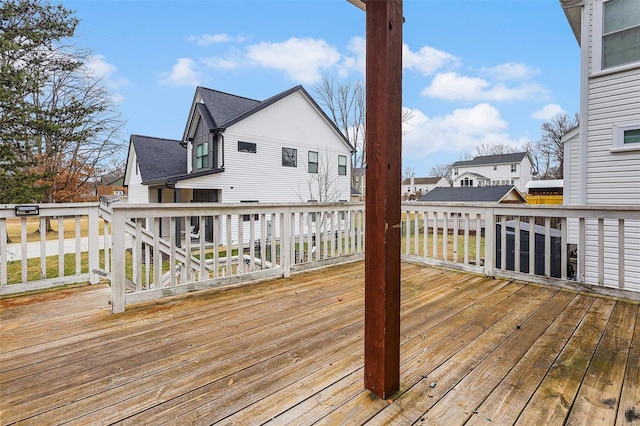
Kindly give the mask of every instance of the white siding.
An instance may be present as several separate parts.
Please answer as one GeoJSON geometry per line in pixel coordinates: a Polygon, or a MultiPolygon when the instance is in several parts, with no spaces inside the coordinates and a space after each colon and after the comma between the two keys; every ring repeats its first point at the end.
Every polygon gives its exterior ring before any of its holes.
{"type": "MultiPolygon", "coordinates": [[[[532,178],[531,163],[526,156],[524,160],[517,164],[516,172],[511,172],[511,163],[507,163],[472,166],[457,167],[458,171],[458,175],[453,175],[453,187],[460,187],[460,178],[463,178],[465,173],[475,173],[481,175],[490,180],[505,181],[510,185],[512,179],[514,185],[522,192],[526,191],[525,186],[532,178]]],[[[473,187],[478,186],[478,179],[473,176],[473,187]]]]}
{"type": "MultiPolygon", "coordinates": [[[[568,205],[575,205],[579,204],[580,177],[579,156],[579,144],[580,140],[578,131],[573,136],[565,142],[564,149],[565,158],[564,159],[564,179],[563,204],[568,205]]],[[[578,221],[575,219],[568,219],[568,233],[567,237],[570,244],[578,244],[578,221]]]]}
{"type": "Polygon", "coordinates": [[[181,181],[175,186],[184,188],[220,189],[222,203],[234,203],[242,201],[277,202],[305,202],[311,199],[321,200],[318,194],[317,183],[313,180],[319,176],[307,172],[309,150],[319,152],[320,172],[326,164],[328,178],[335,183],[336,194],[329,201],[350,200],[350,151],[329,123],[314,109],[305,96],[297,92],[230,127],[224,132],[225,172],[181,181]],[[297,148],[297,167],[282,166],[282,147],[297,148]],[[237,141],[256,143],[257,153],[238,152],[237,141]],[[338,176],[338,155],[347,156],[347,171],[345,176],[338,176]],[[309,188],[310,184],[313,188],[311,195],[309,188]]]}
{"type": "Polygon", "coordinates": [[[128,172],[128,203],[149,203],[149,198],[148,188],[146,185],[142,185],[142,179],[137,166],[137,158],[133,144],[130,149],[130,161],[127,163],[131,165],[131,168],[128,172]]]}
{"type": "MultiPolygon", "coordinates": [[[[589,73],[587,96],[587,111],[581,111],[581,117],[587,117],[586,127],[583,122],[581,128],[587,131],[586,162],[586,205],[640,205],[640,186],[637,181],[640,176],[640,150],[620,152],[612,152],[612,126],[632,122],[640,122],[640,66],[618,72],[599,72],[600,54],[595,54],[594,43],[599,44],[601,35],[594,30],[594,0],[587,3],[588,12],[589,40],[582,40],[582,48],[588,51],[588,69],[582,69],[583,73],[589,73]]],[[[640,291],[640,246],[637,242],[640,238],[640,223],[630,221],[625,223],[625,284],[627,288],[640,291]]],[[[605,250],[604,254],[605,286],[617,286],[618,251],[617,222],[605,221],[605,250]]],[[[597,240],[597,225],[588,222],[586,232],[586,266],[587,281],[597,281],[597,269],[599,254],[595,249],[597,240]]],[[[576,142],[570,148],[570,188],[578,187],[579,154],[576,142]]],[[[577,200],[578,193],[570,189],[569,199],[572,204],[577,200]]],[[[570,223],[570,234],[573,230],[570,223]]]]}

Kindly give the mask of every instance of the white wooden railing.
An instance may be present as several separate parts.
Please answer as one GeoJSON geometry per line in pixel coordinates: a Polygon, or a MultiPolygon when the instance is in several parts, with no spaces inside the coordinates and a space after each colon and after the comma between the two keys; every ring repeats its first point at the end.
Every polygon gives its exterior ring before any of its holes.
{"type": "Polygon", "coordinates": [[[601,293],[640,299],[640,208],[636,206],[615,206],[599,207],[508,205],[458,203],[446,204],[416,203],[403,203],[403,259],[479,272],[491,276],[499,276],[547,284],[566,286],[581,290],[595,290],[601,293]]]}
{"type": "Polygon", "coordinates": [[[364,205],[347,203],[290,205],[253,203],[231,204],[113,204],[111,215],[105,218],[112,228],[112,263],[109,272],[112,285],[112,312],[122,312],[128,304],[220,286],[280,276],[288,277],[291,272],[364,258],[364,205]]]}
{"type": "MultiPolygon", "coordinates": [[[[308,204],[154,204],[138,205],[115,203],[110,206],[93,204],[40,205],[38,217],[15,217],[15,206],[0,206],[0,237],[11,229],[12,243],[0,238],[0,295],[39,289],[72,282],[88,281],[95,284],[101,277],[111,282],[113,312],[119,312],[132,303],[224,285],[251,282],[316,267],[364,258],[364,203],[308,204]],[[32,232],[48,220],[54,221],[55,238],[40,235],[35,241],[32,232]],[[57,254],[67,252],[67,258],[57,254]]],[[[408,202],[402,204],[402,260],[455,268],[478,273],[593,291],[640,300],[640,208],[630,206],[582,207],[478,204],[464,203],[439,204],[408,202]]]]}
{"type": "Polygon", "coordinates": [[[24,206],[8,205],[0,205],[0,295],[10,294],[47,288],[70,283],[84,282],[99,283],[99,253],[101,242],[99,235],[99,203],[79,203],[77,204],[45,204],[24,206]],[[31,210],[32,215],[21,217],[20,213],[35,207],[37,211],[31,210]],[[38,232],[47,228],[47,223],[51,224],[52,232],[38,232]]]}

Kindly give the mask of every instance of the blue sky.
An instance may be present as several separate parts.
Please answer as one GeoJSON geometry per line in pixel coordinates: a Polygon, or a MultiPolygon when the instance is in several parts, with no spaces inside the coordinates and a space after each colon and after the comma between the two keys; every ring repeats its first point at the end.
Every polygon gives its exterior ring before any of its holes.
{"type": "MultiPolygon", "coordinates": [[[[81,20],[76,45],[93,50],[90,66],[105,80],[127,124],[121,138],[128,141],[130,133],[179,139],[182,134],[196,85],[261,100],[301,84],[313,95],[313,88],[325,74],[342,81],[364,80],[365,14],[345,0],[126,1],[62,1],[81,20]]],[[[557,0],[472,0],[404,0],[403,106],[412,110],[403,140],[403,167],[414,167],[417,176],[427,176],[433,165],[456,161],[462,151],[473,152],[475,145],[502,143],[517,147],[540,138],[540,125],[552,115],[563,112],[573,114],[579,110],[579,47],[557,0]]]]}

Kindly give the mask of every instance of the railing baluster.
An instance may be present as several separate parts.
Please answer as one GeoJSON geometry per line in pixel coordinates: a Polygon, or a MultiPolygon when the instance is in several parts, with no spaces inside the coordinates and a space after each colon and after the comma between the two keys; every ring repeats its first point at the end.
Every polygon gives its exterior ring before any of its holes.
{"type": "Polygon", "coordinates": [[[536,236],[535,229],[535,217],[531,216],[529,218],[529,272],[530,276],[535,274],[535,234],[536,236]]]}
{"type": "Polygon", "coordinates": [[[133,269],[133,274],[135,282],[136,287],[136,291],[142,291],[142,255],[141,251],[143,250],[142,231],[142,222],[137,218],[135,224],[136,228],[135,238],[132,245],[133,269]]]}
{"type": "Polygon", "coordinates": [[[58,276],[61,277],[65,276],[65,249],[64,226],[64,216],[58,216],[58,276]]]}
{"type": "Polygon", "coordinates": [[[597,239],[598,243],[597,245],[598,259],[597,263],[598,267],[598,285],[603,286],[604,284],[604,218],[598,218],[597,225],[597,239]]]}
{"type": "Polygon", "coordinates": [[[566,281],[567,277],[567,267],[568,263],[567,248],[567,224],[568,222],[566,217],[562,217],[560,222],[561,230],[561,242],[560,246],[561,250],[561,265],[560,278],[566,281]]]}
{"type": "Polygon", "coordinates": [[[618,286],[621,290],[625,288],[625,281],[624,283],[625,275],[625,231],[625,223],[624,219],[618,219],[618,286]]]}
{"type": "Polygon", "coordinates": [[[578,281],[585,282],[586,278],[586,269],[585,271],[586,263],[586,221],[584,217],[579,218],[579,222],[577,256],[577,261],[578,281]]]}
{"type": "Polygon", "coordinates": [[[438,212],[434,210],[433,215],[433,236],[432,240],[433,250],[433,259],[438,259],[438,212]]]}
{"type": "Polygon", "coordinates": [[[40,227],[40,257],[41,255],[40,264],[40,275],[41,279],[47,279],[47,268],[46,259],[47,255],[46,244],[46,234],[47,236],[46,228],[47,230],[46,223],[46,218],[41,216],[39,225],[40,227]]]}
{"type": "Polygon", "coordinates": [[[501,225],[500,228],[501,250],[500,263],[501,267],[499,268],[503,270],[508,270],[507,265],[507,215],[502,215],[500,216],[496,216],[501,225]]]}
{"type": "Polygon", "coordinates": [[[161,276],[162,278],[162,258],[159,244],[160,238],[161,222],[162,218],[153,218],[154,233],[153,234],[153,259],[154,279],[153,286],[156,288],[162,288],[161,276]]]}
{"type": "Polygon", "coordinates": [[[7,286],[8,282],[8,256],[7,231],[7,224],[5,218],[0,218],[0,286],[7,286]]]}
{"type": "Polygon", "coordinates": [[[81,241],[82,243],[81,228],[81,216],[75,214],[74,218],[75,220],[75,248],[76,252],[75,257],[75,274],[80,275],[82,271],[82,264],[81,260],[82,248],[81,241]]]}
{"type": "Polygon", "coordinates": [[[551,229],[550,223],[551,217],[545,217],[545,235],[544,239],[545,243],[545,248],[544,259],[545,257],[544,274],[546,278],[551,276],[551,229]]]}
{"type": "MultiPolygon", "coordinates": [[[[464,246],[463,244],[464,250],[464,264],[467,265],[469,264],[470,254],[470,244],[469,240],[470,230],[470,220],[469,213],[464,213],[464,246]]],[[[476,260],[476,266],[479,266],[478,260],[476,260]]]]}
{"type": "MultiPolygon", "coordinates": [[[[21,275],[23,283],[28,281],[28,249],[27,226],[27,217],[20,217],[21,227],[21,275]]],[[[0,236],[3,236],[7,233],[0,233],[0,236]]],[[[2,253],[6,253],[6,249],[4,249],[2,253]]]]}
{"type": "Polygon", "coordinates": [[[520,263],[521,242],[520,237],[520,227],[521,217],[519,216],[514,217],[515,222],[514,231],[514,271],[521,272],[520,263]]]}
{"type": "Polygon", "coordinates": [[[176,219],[173,215],[169,219],[169,239],[170,245],[169,262],[169,266],[168,270],[170,279],[170,286],[174,288],[177,284],[176,275],[176,219]]]}
{"type": "Polygon", "coordinates": [[[458,242],[459,226],[459,218],[456,213],[454,213],[453,218],[453,228],[452,232],[453,236],[453,262],[457,263],[458,261],[458,246],[459,246],[458,242]]]}

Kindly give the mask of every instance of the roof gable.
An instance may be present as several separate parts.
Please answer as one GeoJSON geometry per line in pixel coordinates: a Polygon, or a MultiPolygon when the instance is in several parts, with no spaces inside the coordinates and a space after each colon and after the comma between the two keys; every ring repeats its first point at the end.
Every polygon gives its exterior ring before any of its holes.
{"type": "Polygon", "coordinates": [[[525,159],[528,155],[527,151],[515,153],[501,154],[482,156],[477,156],[471,160],[465,161],[458,161],[452,164],[452,167],[477,166],[496,164],[511,163],[519,163],[525,159]]]}

